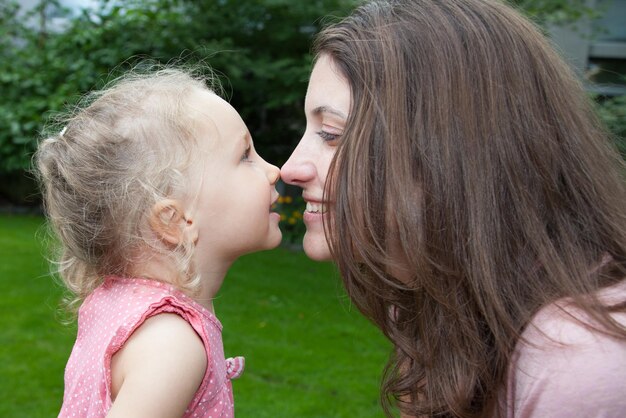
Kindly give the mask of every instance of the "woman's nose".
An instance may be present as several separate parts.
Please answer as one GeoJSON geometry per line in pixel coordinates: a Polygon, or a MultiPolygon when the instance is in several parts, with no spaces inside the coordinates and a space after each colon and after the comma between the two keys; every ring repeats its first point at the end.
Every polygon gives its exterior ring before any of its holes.
{"type": "Polygon", "coordinates": [[[282,167],[280,173],[282,180],[287,183],[292,185],[301,186],[311,180],[315,177],[315,167],[309,158],[307,158],[303,145],[303,141],[301,141],[293,152],[286,163],[282,167]]]}

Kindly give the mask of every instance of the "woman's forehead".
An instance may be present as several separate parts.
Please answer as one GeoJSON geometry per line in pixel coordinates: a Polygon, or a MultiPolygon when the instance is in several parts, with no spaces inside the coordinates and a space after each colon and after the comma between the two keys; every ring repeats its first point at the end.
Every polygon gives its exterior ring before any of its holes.
{"type": "Polygon", "coordinates": [[[314,109],[322,107],[332,108],[346,115],[350,112],[350,88],[349,83],[332,60],[330,56],[324,54],[319,57],[316,63],[311,74],[307,91],[306,102],[307,109],[311,111],[314,109]]]}

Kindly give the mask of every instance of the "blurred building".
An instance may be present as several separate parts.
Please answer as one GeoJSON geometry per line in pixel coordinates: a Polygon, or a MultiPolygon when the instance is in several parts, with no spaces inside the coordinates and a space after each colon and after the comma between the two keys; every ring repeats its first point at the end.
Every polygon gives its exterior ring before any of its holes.
{"type": "Polygon", "coordinates": [[[565,57],[585,80],[590,91],[604,95],[610,96],[626,94],[626,0],[587,0],[588,5],[602,13],[599,19],[585,18],[568,27],[554,27],[550,29],[550,35],[565,57]]]}

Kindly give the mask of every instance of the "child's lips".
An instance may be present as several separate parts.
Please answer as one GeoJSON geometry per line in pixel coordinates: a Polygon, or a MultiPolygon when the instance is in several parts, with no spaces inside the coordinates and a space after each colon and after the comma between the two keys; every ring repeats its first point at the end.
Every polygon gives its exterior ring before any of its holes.
{"type": "Polygon", "coordinates": [[[280,220],[281,218],[279,213],[275,212],[270,212],[269,214],[270,218],[273,218],[277,221],[275,222],[280,222],[280,220]]]}
{"type": "Polygon", "coordinates": [[[275,208],[278,201],[280,197],[281,196],[277,193],[273,193],[274,197],[271,202],[270,206],[270,210],[271,210],[275,208]]]}

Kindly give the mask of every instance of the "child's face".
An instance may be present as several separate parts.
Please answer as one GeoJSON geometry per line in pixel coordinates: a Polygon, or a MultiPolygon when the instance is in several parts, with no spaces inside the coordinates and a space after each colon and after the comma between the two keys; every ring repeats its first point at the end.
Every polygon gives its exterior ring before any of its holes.
{"type": "Polygon", "coordinates": [[[200,186],[193,216],[198,233],[196,252],[196,263],[201,272],[207,268],[216,268],[213,264],[216,260],[229,262],[246,253],[276,247],[281,242],[281,232],[278,226],[280,215],[269,210],[278,197],[275,185],[279,177],[279,169],[263,160],[255,151],[249,131],[239,115],[232,106],[218,96],[206,90],[194,95],[193,104],[198,122],[196,127],[200,148],[198,156],[200,163],[194,172],[201,176],[201,180],[191,182],[200,186]]]}

